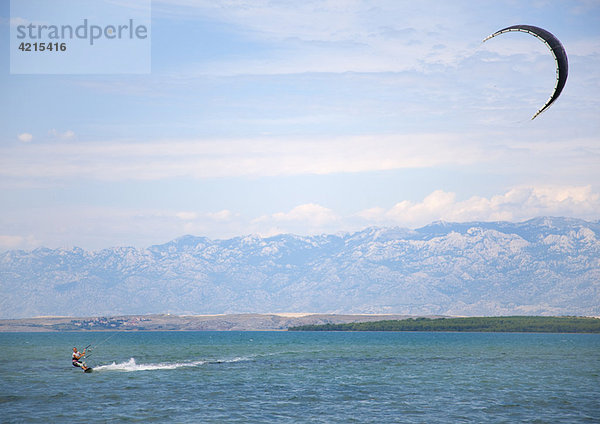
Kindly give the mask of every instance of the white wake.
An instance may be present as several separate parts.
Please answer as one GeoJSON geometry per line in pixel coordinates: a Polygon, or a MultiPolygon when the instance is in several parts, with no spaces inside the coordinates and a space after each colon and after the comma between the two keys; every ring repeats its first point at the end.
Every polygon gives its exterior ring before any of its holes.
{"type": "Polygon", "coordinates": [[[114,362],[110,364],[97,366],[92,369],[95,371],[119,371],[126,372],[156,370],[169,370],[186,367],[195,367],[211,363],[228,363],[242,361],[247,358],[236,358],[224,360],[205,360],[184,362],[166,363],[137,364],[134,358],[130,358],[128,361],[120,363],[114,362]]]}

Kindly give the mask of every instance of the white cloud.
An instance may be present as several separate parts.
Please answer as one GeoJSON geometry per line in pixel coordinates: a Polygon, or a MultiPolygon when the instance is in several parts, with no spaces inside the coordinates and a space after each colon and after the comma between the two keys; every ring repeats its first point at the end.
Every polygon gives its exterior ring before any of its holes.
{"type": "Polygon", "coordinates": [[[308,223],[313,226],[321,226],[329,224],[336,221],[338,218],[332,210],[316,204],[311,203],[297,206],[288,212],[279,212],[272,215],[268,218],[266,217],[259,218],[258,222],[262,220],[266,220],[271,219],[276,222],[297,222],[308,223]]]}
{"type": "Polygon", "coordinates": [[[188,212],[182,211],[184,212],[179,212],[175,214],[176,217],[182,220],[187,221],[196,219],[198,217],[197,213],[192,212],[188,212]]]}
{"type": "Polygon", "coordinates": [[[424,5],[415,6],[409,2],[383,2],[322,0],[294,2],[250,1],[221,2],[177,0],[162,0],[153,3],[153,12],[158,15],[179,16],[199,15],[235,29],[236,34],[245,36],[249,43],[267,43],[268,53],[252,59],[241,56],[232,60],[218,60],[212,63],[203,62],[200,73],[218,75],[247,74],[284,74],[310,72],[395,72],[412,69],[421,69],[430,64],[455,65],[471,48],[457,35],[467,30],[464,25],[459,25],[461,13],[473,6],[466,4],[431,2],[431,7],[435,7],[438,13],[425,16],[420,12],[424,5]]]}
{"type": "Polygon", "coordinates": [[[345,231],[357,231],[369,226],[394,226],[417,228],[438,220],[458,222],[475,221],[521,221],[540,216],[563,216],[593,220],[600,220],[600,195],[588,186],[541,186],[537,187],[517,187],[489,197],[474,196],[461,201],[456,194],[437,190],[424,197],[421,201],[402,200],[390,208],[370,208],[354,214],[345,214],[315,203],[300,204],[288,210],[255,216],[239,211],[224,210],[213,212],[174,211],[153,209],[128,209],[91,207],[45,207],[43,220],[39,220],[39,209],[16,212],[6,218],[13,226],[26,228],[36,237],[0,236],[0,248],[6,249],[35,247],[41,245],[52,247],[78,246],[94,249],[120,245],[143,247],[167,242],[184,234],[190,234],[218,239],[254,234],[265,236],[287,233],[302,235],[329,234],[345,231]]]}
{"type": "Polygon", "coordinates": [[[176,177],[208,178],[220,177],[298,175],[305,174],[323,174],[426,167],[448,164],[466,164],[485,161],[486,157],[481,148],[467,138],[449,134],[410,134],[406,135],[381,135],[302,139],[282,139],[266,138],[227,140],[176,140],[144,143],[138,142],[55,143],[26,150],[0,148],[0,174],[8,177],[57,178],[69,178],[82,177],[104,180],[119,180],[126,179],[153,180],[176,177]]]}
{"type": "Polygon", "coordinates": [[[223,222],[228,221],[236,217],[236,214],[235,214],[229,210],[225,209],[217,212],[208,212],[202,213],[187,211],[183,211],[175,213],[175,216],[181,220],[188,221],[200,221],[208,219],[208,220],[217,221],[223,222]]]}
{"type": "Polygon", "coordinates": [[[218,221],[225,222],[235,218],[237,215],[232,212],[228,210],[223,210],[216,212],[212,213],[210,212],[205,214],[206,217],[215,221],[218,221]]]}
{"type": "Polygon", "coordinates": [[[17,136],[18,140],[25,143],[31,142],[33,138],[33,135],[29,133],[22,133],[17,136]]]}
{"type": "Polygon", "coordinates": [[[304,235],[310,235],[337,231],[342,222],[339,216],[332,210],[317,204],[310,203],[297,206],[286,212],[279,212],[269,215],[264,215],[252,220],[249,227],[252,231],[250,232],[266,236],[271,236],[284,233],[290,233],[304,235]]]}
{"type": "Polygon", "coordinates": [[[600,155],[596,138],[573,139],[559,134],[540,138],[534,131],[528,139],[513,136],[470,133],[456,134],[452,133],[363,135],[343,137],[283,138],[270,137],[239,139],[178,139],[154,141],[107,141],[89,142],[59,141],[49,144],[25,144],[18,147],[8,145],[0,146],[0,177],[26,179],[60,179],[82,178],[105,181],[144,180],[148,181],[175,178],[269,177],[299,175],[320,175],[425,168],[457,167],[463,169],[485,169],[486,173],[533,175],[551,184],[558,183],[580,185],[600,177],[597,165],[600,155]]]}
{"type": "Polygon", "coordinates": [[[226,210],[214,212],[176,211],[165,209],[124,208],[95,206],[55,206],[44,207],[42,214],[38,208],[28,208],[24,210],[3,211],[2,220],[17,228],[25,229],[34,235],[29,237],[22,236],[0,235],[0,249],[32,248],[43,246],[54,248],[79,246],[88,249],[100,249],[115,246],[128,246],[145,247],[166,242],[186,234],[191,234],[217,238],[227,238],[251,232],[247,219],[236,213],[226,210]]]}
{"type": "Polygon", "coordinates": [[[55,129],[52,129],[48,131],[48,135],[49,135],[56,138],[60,140],[68,140],[72,139],[76,136],[75,135],[74,131],[70,130],[67,130],[62,132],[55,129]]]}
{"type": "Polygon", "coordinates": [[[19,236],[14,236],[0,235],[0,247],[5,248],[15,248],[19,246],[23,243],[24,239],[23,237],[19,236]]]}
{"type": "Polygon", "coordinates": [[[516,187],[503,194],[495,195],[488,198],[476,196],[461,201],[456,199],[456,194],[438,190],[425,197],[422,202],[403,201],[399,202],[390,209],[374,208],[362,211],[357,214],[367,222],[376,225],[396,225],[410,227],[418,227],[437,220],[460,222],[477,220],[486,221],[497,221],[501,220],[518,221],[529,219],[538,216],[567,216],[593,220],[598,219],[600,208],[600,195],[593,192],[591,186],[541,186],[539,187],[516,187]]]}
{"type": "Polygon", "coordinates": [[[39,243],[34,237],[30,236],[0,235],[0,250],[23,249],[35,247],[39,245],[39,243]]]}

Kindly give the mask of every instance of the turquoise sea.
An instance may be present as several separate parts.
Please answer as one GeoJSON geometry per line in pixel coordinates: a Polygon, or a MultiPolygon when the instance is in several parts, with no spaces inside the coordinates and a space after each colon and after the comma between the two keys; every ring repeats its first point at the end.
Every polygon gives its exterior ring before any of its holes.
{"type": "Polygon", "coordinates": [[[8,423],[86,423],[127,422],[198,423],[592,423],[600,423],[600,335],[576,334],[436,333],[218,332],[135,332],[127,333],[0,333],[0,421],[8,423]],[[98,344],[86,362],[96,369],[87,375],[70,364],[72,346],[82,348],[91,343],[98,344]]]}

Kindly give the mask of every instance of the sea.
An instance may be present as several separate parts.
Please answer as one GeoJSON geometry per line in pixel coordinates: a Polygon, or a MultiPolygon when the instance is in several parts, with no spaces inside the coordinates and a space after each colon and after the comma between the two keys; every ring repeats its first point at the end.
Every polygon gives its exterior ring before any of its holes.
{"type": "Polygon", "coordinates": [[[124,332],[0,333],[0,422],[7,423],[489,423],[600,423],[600,334],[442,333],[420,332],[268,332],[124,332]],[[92,344],[87,363],[94,371],[86,374],[71,365],[72,347],[82,348],[92,344]]]}

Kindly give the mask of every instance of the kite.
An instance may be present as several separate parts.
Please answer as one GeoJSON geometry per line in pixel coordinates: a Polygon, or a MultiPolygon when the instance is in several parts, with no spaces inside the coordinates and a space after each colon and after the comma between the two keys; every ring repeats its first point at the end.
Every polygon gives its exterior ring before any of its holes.
{"type": "Polygon", "coordinates": [[[568,72],[568,62],[566,52],[560,41],[551,33],[539,27],[528,25],[514,25],[495,32],[483,40],[484,42],[496,36],[504,33],[516,31],[528,33],[536,37],[545,43],[552,53],[556,62],[556,81],[554,89],[550,97],[542,107],[533,115],[532,120],[547,109],[560,95],[566,83],[568,72]]]}

